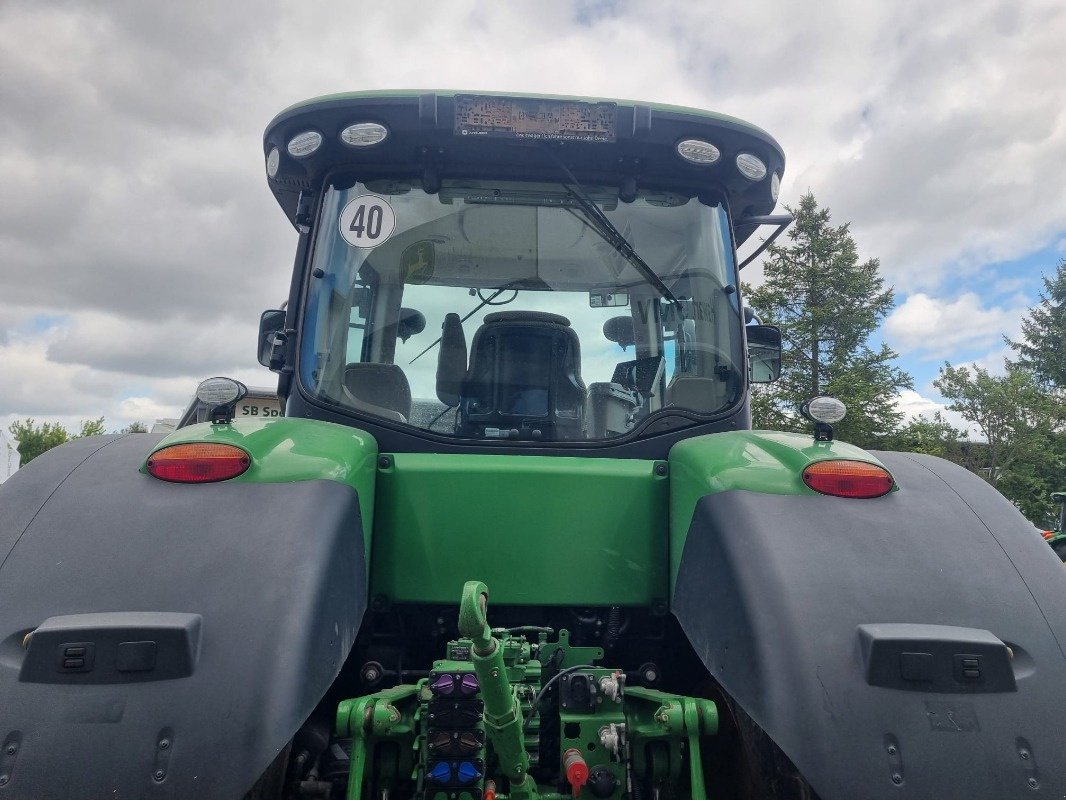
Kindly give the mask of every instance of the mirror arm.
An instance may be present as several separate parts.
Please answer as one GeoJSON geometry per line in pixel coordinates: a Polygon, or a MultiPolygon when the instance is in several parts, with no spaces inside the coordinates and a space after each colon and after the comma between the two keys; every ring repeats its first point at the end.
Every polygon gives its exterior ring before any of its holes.
{"type": "Polygon", "coordinates": [[[776,230],[747,258],[738,266],[738,271],[742,269],[766,250],[793,221],[794,217],[790,214],[785,215],[757,216],[743,218],[736,223],[737,227],[749,225],[777,225],[776,230]]]}
{"type": "Polygon", "coordinates": [[[296,329],[284,329],[273,332],[270,352],[268,360],[268,368],[273,371],[281,373],[291,373],[293,369],[292,358],[295,341],[296,329]]]}

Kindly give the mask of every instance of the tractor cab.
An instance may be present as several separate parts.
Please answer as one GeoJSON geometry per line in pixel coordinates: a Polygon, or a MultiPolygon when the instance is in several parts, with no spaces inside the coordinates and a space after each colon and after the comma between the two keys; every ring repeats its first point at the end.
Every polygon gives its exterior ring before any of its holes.
{"type": "Polygon", "coordinates": [[[485,95],[360,93],[320,99],[286,110],[269,125],[264,143],[268,178],[277,199],[302,234],[288,314],[266,312],[261,333],[261,361],[280,372],[290,414],[359,424],[395,450],[426,449],[426,441],[452,446],[583,447],[630,443],[668,432],[748,427],[747,384],[775,377],[780,340],[775,329],[744,324],[736,250],[774,207],[783,161],[779,145],[758,129],[732,119],[685,109],[596,100],[485,95]],[[758,355],[753,375],[744,335],[758,355]]]}

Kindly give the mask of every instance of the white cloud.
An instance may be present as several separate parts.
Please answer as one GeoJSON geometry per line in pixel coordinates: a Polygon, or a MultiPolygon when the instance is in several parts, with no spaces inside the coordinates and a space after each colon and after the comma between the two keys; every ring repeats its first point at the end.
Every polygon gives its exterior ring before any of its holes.
{"type": "Polygon", "coordinates": [[[991,347],[1017,330],[1018,306],[992,307],[967,294],[943,304],[932,300],[945,276],[1024,256],[1042,246],[1066,242],[1066,190],[1061,155],[1066,148],[1066,7],[1056,0],[1012,4],[993,0],[867,4],[693,3],[683,0],[519,4],[466,0],[437,4],[400,0],[386,4],[319,5],[286,1],[172,4],[9,1],[0,5],[0,287],[0,355],[6,371],[0,390],[0,418],[18,414],[122,415],[121,396],[170,407],[169,380],[192,384],[206,372],[256,371],[253,341],[258,312],[285,297],[295,237],[265,186],[260,138],[267,121],[287,104],[329,92],[395,87],[466,88],[627,97],[709,108],[753,121],[779,139],[789,158],[781,198],[792,203],[809,187],[840,223],[850,220],[863,257],[879,255],[888,282],[912,294],[892,317],[900,332],[893,346],[958,361],[953,348],[991,347]],[[54,335],[18,333],[25,318],[41,313],[69,318],[54,335]],[[11,388],[12,369],[27,385],[11,388]]]}
{"type": "Polygon", "coordinates": [[[153,330],[150,324],[118,320],[99,314],[87,313],[51,323],[39,330],[26,330],[26,319],[0,343],[0,362],[4,368],[4,379],[0,383],[0,427],[5,429],[15,420],[27,417],[58,422],[75,431],[83,420],[104,416],[107,430],[116,430],[136,421],[151,423],[157,418],[178,416],[190,401],[200,379],[215,374],[227,374],[253,386],[276,387],[276,377],[261,367],[245,366],[237,351],[253,351],[255,339],[254,325],[234,336],[235,328],[189,330],[174,324],[153,330]]]}
{"type": "Polygon", "coordinates": [[[982,440],[979,430],[966,420],[957,412],[950,410],[945,403],[929,398],[914,390],[903,390],[897,399],[895,405],[904,415],[904,424],[921,417],[931,421],[938,412],[944,420],[957,429],[966,432],[971,440],[982,440]]]}
{"type": "Polygon", "coordinates": [[[1006,335],[1017,338],[1027,305],[1022,298],[1012,307],[985,307],[977,294],[968,291],[950,302],[920,292],[911,295],[889,315],[884,324],[885,331],[892,346],[903,353],[919,352],[930,358],[944,359],[961,349],[969,350],[990,346],[1006,335]]]}

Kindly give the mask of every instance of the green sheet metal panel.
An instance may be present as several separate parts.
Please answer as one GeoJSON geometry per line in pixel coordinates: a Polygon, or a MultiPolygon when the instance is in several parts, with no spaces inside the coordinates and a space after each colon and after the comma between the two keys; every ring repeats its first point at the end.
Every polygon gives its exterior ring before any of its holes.
{"type": "Polygon", "coordinates": [[[548,456],[469,455],[404,453],[385,456],[391,464],[378,470],[371,593],[395,602],[453,603],[466,580],[479,579],[491,585],[493,604],[580,605],[647,605],[667,598],[668,485],[663,462],[548,456]]]}

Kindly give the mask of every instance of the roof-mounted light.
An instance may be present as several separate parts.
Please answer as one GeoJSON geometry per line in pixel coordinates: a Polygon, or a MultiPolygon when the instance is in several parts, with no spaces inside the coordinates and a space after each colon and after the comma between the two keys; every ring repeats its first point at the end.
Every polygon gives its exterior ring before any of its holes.
{"type": "Polygon", "coordinates": [[[759,181],[766,177],[767,172],[767,168],[764,162],[756,156],[750,153],[739,153],[736,158],[736,166],[743,176],[753,181],[759,181]]]}
{"type": "Polygon", "coordinates": [[[196,398],[206,406],[210,421],[214,424],[225,424],[233,421],[235,404],[247,394],[247,387],[242,383],[233,379],[224,377],[214,377],[202,381],[198,386],[196,392],[196,398]]]}
{"type": "Polygon", "coordinates": [[[339,135],[340,140],[345,144],[354,147],[360,148],[374,146],[384,141],[388,135],[388,130],[384,125],[373,122],[363,122],[350,125],[342,130],[339,135]]]}
{"type": "Polygon", "coordinates": [[[287,151],[293,158],[303,158],[309,156],[319,149],[323,140],[322,134],[314,130],[303,132],[292,137],[287,144],[287,151]]]}
{"type": "Polygon", "coordinates": [[[268,177],[272,179],[275,178],[278,172],[280,164],[280,152],[278,147],[273,147],[269,153],[266,160],[266,170],[268,177]]]}
{"type": "Polygon", "coordinates": [[[833,431],[832,424],[841,421],[846,414],[846,407],[844,403],[835,398],[827,396],[818,396],[800,405],[800,414],[814,423],[814,438],[816,442],[828,442],[833,440],[833,431]]]}
{"type": "Polygon", "coordinates": [[[203,380],[198,386],[195,393],[198,400],[210,407],[229,404],[237,401],[242,396],[243,384],[235,380],[224,377],[216,377],[203,380]]]}
{"type": "Polygon", "coordinates": [[[675,149],[679,156],[685,160],[698,165],[709,165],[718,161],[721,154],[719,149],[711,143],[697,139],[687,139],[677,143],[675,149]]]}
{"type": "Polygon", "coordinates": [[[846,405],[838,399],[828,396],[819,396],[801,405],[801,413],[811,421],[829,424],[838,422],[846,416],[846,405]]]}
{"type": "Polygon", "coordinates": [[[771,178],[770,189],[771,198],[775,203],[778,199],[780,190],[780,176],[778,172],[774,172],[771,178]]]}

